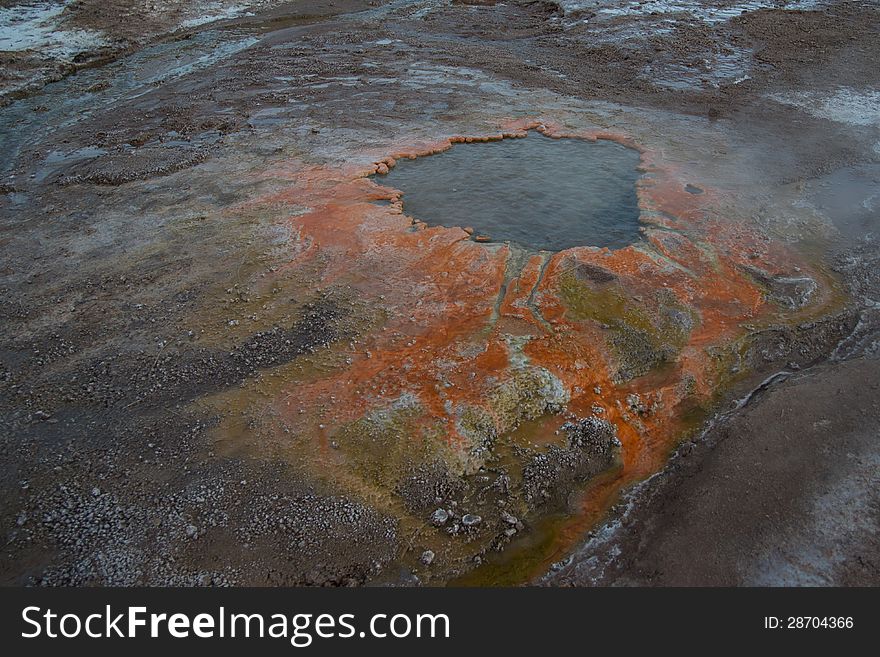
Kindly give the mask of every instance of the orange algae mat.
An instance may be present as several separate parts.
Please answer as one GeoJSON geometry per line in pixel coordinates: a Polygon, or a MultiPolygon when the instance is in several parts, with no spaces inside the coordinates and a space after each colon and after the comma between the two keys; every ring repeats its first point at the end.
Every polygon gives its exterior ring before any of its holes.
{"type": "MultiPolygon", "coordinates": [[[[252,206],[274,212],[290,207],[291,240],[288,269],[316,272],[311,283],[316,291],[342,286],[355,290],[359,301],[381,311],[382,323],[361,335],[346,364],[315,380],[282,386],[272,406],[278,415],[298,425],[314,444],[320,466],[341,472],[351,466],[345,453],[333,453],[334,436],[364,419],[407,408],[399,449],[387,455],[389,461],[429,440],[444,442],[444,458],[461,474],[478,471],[491,451],[490,438],[507,435],[546,410],[539,432],[552,433],[564,420],[554,414],[562,408],[567,417],[599,416],[614,424],[620,443],[620,467],[594,480],[580,500],[581,512],[558,526],[546,559],[557,557],[599,518],[622,488],[659,470],[696,409],[707,409],[728,378],[737,340],[745,334],[744,323],[757,324],[780,311],[753,276],[756,267],[767,277],[798,275],[822,279],[796,252],[724,214],[725,194],[691,179],[623,135],[594,131],[567,133],[549,123],[520,121],[504,124],[499,135],[455,137],[435,143],[400,146],[392,154],[368,166],[324,167],[293,162],[270,175],[290,181],[288,189],[253,201],[252,206]],[[404,214],[399,190],[382,185],[382,178],[399,160],[442,152],[456,143],[523,137],[532,128],[549,137],[615,141],[641,153],[637,191],[642,241],[614,250],[585,245],[554,252],[534,252],[506,244],[480,244],[470,228],[479,218],[462,217],[456,225],[431,227],[404,214]],[[497,393],[506,382],[519,381],[525,371],[534,384],[512,403],[497,393]],[[476,412],[488,420],[477,426],[465,420],[476,412]]],[[[811,305],[823,305],[827,293],[821,285],[811,305]]],[[[349,472],[339,478],[350,482],[361,475],[349,472]]]]}

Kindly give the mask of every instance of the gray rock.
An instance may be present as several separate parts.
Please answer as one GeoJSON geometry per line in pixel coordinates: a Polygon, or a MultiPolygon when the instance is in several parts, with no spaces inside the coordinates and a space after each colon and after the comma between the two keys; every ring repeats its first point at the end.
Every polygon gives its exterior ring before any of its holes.
{"type": "Polygon", "coordinates": [[[462,524],[467,527],[474,526],[481,523],[482,519],[479,515],[472,514],[467,513],[462,518],[462,524]]]}
{"type": "Polygon", "coordinates": [[[426,566],[430,565],[433,561],[435,557],[435,553],[431,550],[427,550],[422,553],[420,560],[422,564],[426,566]]]}
{"type": "Polygon", "coordinates": [[[443,525],[449,520],[449,513],[445,509],[439,508],[435,510],[431,517],[432,524],[439,527],[443,525]]]}

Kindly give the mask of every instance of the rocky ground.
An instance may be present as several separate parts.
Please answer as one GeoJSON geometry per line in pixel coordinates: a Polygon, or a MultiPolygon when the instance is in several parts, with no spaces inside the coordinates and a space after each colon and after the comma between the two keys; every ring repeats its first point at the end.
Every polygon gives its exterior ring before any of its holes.
{"type": "Polygon", "coordinates": [[[787,365],[768,377],[763,384],[735,402],[692,439],[683,442],[662,472],[631,490],[602,526],[595,529],[574,553],[554,566],[541,582],[549,585],[632,586],[876,586],[880,579],[880,547],[877,540],[878,514],[878,382],[877,294],[876,251],[863,247],[844,255],[837,266],[865,301],[856,330],[830,354],[804,369],[787,365]]]}
{"type": "Polygon", "coordinates": [[[2,125],[0,361],[2,580],[3,584],[312,585],[487,583],[877,583],[876,509],[877,197],[880,156],[877,55],[878,7],[870,2],[385,2],[114,2],[0,2],[2,125]],[[408,219],[398,194],[376,178],[399,158],[442,151],[457,142],[520,136],[530,128],[558,137],[613,138],[642,152],[642,241],[614,252],[585,247],[542,254],[499,242],[477,243],[460,226],[432,227],[408,219]]]}

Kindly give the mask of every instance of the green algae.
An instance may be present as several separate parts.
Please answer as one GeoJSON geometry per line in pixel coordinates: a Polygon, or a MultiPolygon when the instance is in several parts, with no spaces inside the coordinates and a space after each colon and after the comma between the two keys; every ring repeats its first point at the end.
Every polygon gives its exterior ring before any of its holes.
{"type": "Polygon", "coordinates": [[[608,345],[617,362],[616,378],[619,383],[644,375],[674,361],[680,351],[686,344],[696,321],[695,313],[681,304],[670,290],[661,288],[648,300],[628,295],[618,280],[596,283],[585,282],[573,273],[567,272],[560,275],[559,294],[567,310],[567,316],[576,321],[592,321],[606,329],[608,345]]]}
{"type": "Polygon", "coordinates": [[[537,367],[515,369],[511,377],[500,384],[489,396],[489,405],[495,418],[500,432],[512,431],[522,420],[533,420],[547,413],[558,413],[571,396],[559,380],[546,369],[537,367]]]}
{"type": "MultiPolygon", "coordinates": [[[[558,511],[535,516],[529,526],[529,530],[510,543],[503,551],[490,554],[478,567],[448,582],[449,586],[475,587],[498,586],[522,586],[550,569],[554,561],[564,557],[570,549],[570,534],[582,535],[584,527],[592,525],[593,515],[582,512],[558,511]]],[[[582,499],[594,487],[615,479],[620,476],[622,465],[618,464],[586,482],[578,495],[582,499]]],[[[602,509],[596,517],[602,517],[606,510],[602,509]]],[[[580,508],[580,504],[575,502],[572,508],[580,508]]]]}
{"type": "Polygon", "coordinates": [[[409,463],[426,459],[431,451],[428,440],[418,440],[420,434],[413,428],[424,412],[421,406],[412,396],[404,395],[388,408],[376,410],[361,418],[341,427],[333,436],[333,444],[344,456],[347,463],[355,473],[370,483],[387,490],[393,489],[401,473],[409,463]]]}

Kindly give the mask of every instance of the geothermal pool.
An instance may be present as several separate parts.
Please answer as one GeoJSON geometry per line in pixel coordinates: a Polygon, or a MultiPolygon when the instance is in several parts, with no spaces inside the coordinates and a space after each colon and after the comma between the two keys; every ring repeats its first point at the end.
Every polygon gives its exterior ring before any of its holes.
{"type": "Polygon", "coordinates": [[[607,140],[555,139],[533,133],[524,138],[455,145],[448,151],[411,160],[403,159],[387,174],[375,176],[376,182],[403,191],[403,207],[406,214],[430,225],[473,227],[475,235],[485,236],[496,242],[509,241],[529,250],[557,251],[577,246],[620,248],[639,240],[639,212],[635,185],[640,173],[637,169],[640,157],[636,150],[607,140]]]}

